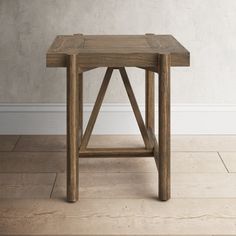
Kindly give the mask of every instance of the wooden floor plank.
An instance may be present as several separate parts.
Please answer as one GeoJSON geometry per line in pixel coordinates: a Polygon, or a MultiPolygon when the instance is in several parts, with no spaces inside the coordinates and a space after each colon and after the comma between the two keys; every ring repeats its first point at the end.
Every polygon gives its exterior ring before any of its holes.
{"type": "Polygon", "coordinates": [[[65,135],[24,135],[23,137],[22,135],[14,150],[17,151],[66,151],[66,139],[65,135]]]}
{"type": "MultiPolygon", "coordinates": [[[[182,152],[187,151],[193,152],[198,151],[204,152],[213,151],[236,151],[236,135],[213,135],[209,136],[205,135],[172,135],[171,140],[171,151],[178,151],[182,152]]],[[[99,147],[100,145],[105,146],[109,143],[109,147],[114,145],[115,146],[123,146],[128,147],[130,146],[141,147],[143,146],[141,137],[137,135],[94,135],[91,140],[91,146],[95,147],[99,147]]]]}
{"type": "MultiPolygon", "coordinates": [[[[152,172],[156,173],[157,169],[153,158],[80,158],[80,171],[92,173],[93,172],[105,172],[109,173],[116,172],[152,172]]],[[[172,172],[175,173],[225,173],[227,172],[218,155],[216,152],[172,152],[172,172]]]]}
{"type": "Polygon", "coordinates": [[[138,148],[143,148],[144,146],[143,140],[141,135],[92,135],[89,143],[88,147],[96,148],[103,147],[118,147],[116,148],[122,147],[127,148],[131,147],[138,148]]]}
{"type": "Polygon", "coordinates": [[[0,135],[0,151],[12,151],[14,148],[19,138],[19,136],[17,135],[0,135]]]}
{"type": "Polygon", "coordinates": [[[64,152],[1,152],[0,155],[0,173],[21,173],[19,172],[28,173],[42,173],[53,172],[53,173],[57,172],[62,173],[60,172],[65,172],[66,166],[66,153],[64,152]]]}
{"type": "MultiPolygon", "coordinates": [[[[230,135],[232,136],[220,136],[184,135],[173,135],[171,142],[172,151],[182,151],[180,152],[189,151],[199,151],[203,152],[212,151],[229,151],[236,152],[236,136],[230,135]]],[[[66,151],[66,139],[64,135],[25,135],[27,136],[22,136],[16,146],[16,151],[66,151]]],[[[142,137],[137,135],[95,135],[91,137],[89,147],[136,147],[138,148],[143,147],[142,137]]],[[[2,136],[0,136],[0,143],[3,147],[2,151],[9,151],[12,147],[12,143],[10,147],[4,143],[5,138],[2,136]]],[[[16,141],[13,137],[13,143],[16,141]]]]}
{"type": "Polygon", "coordinates": [[[236,136],[234,135],[173,135],[171,145],[172,143],[172,151],[236,151],[236,136]]]}
{"type": "MultiPolygon", "coordinates": [[[[117,198],[157,198],[157,173],[80,173],[80,198],[83,199],[117,198]]],[[[236,174],[218,173],[214,173],[210,174],[206,173],[172,173],[172,198],[236,198],[236,174]]],[[[65,195],[66,179],[64,174],[59,174],[56,182],[52,196],[55,198],[63,198],[65,195]]]]}
{"type": "Polygon", "coordinates": [[[0,176],[0,199],[7,198],[13,199],[18,198],[49,198],[52,190],[53,185],[55,178],[56,175],[51,173],[52,174],[45,174],[47,173],[42,174],[36,173],[32,174],[20,173],[15,173],[7,174],[1,173],[0,176]]]}
{"type": "MultiPolygon", "coordinates": [[[[109,235],[114,234],[125,235],[236,235],[236,175],[235,170],[236,136],[172,136],[172,199],[164,203],[157,200],[157,173],[154,158],[114,158],[80,159],[80,201],[74,204],[66,204],[65,199],[65,136],[23,136],[17,144],[17,137],[0,136],[0,235],[85,235],[109,235]],[[59,173],[53,193],[53,198],[49,199],[56,176],[54,172],[59,173]],[[12,152],[16,144],[16,150],[12,152]]],[[[92,147],[108,146],[121,147],[143,147],[142,138],[138,136],[93,136],[90,143],[92,147]]]]}
{"type": "MultiPolygon", "coordinates": [[[[66,152],[1,152],[0,157],[0,173],[17,173],[21,172],[26,173],[41,173],[54,172],[60,173],[65,172],[66,164],[66,152]]],[[[153,158],[135,158],[129,158],[80,158],[79,164],[80,166],[80,172],[89,172],[87,173],[104,172],[110,173],[117,172],[138,172],[136,173],[151,172],[156,173],[157,169],[153,158]]],[[[172,173],[223,173],[227,172],[217,152],[172,152],[172,173]]]]}
{"type": "Polygon", "coordinates": [[[115,235],[197,235],[235,235],[236,229],[235,221],[236,219],[236,199],[172,199],[165,203],[149,199],[102,199],[96,200],[82,199],[78,202],[73,204],[68,204],[61,200],[17,200],[13,201],[9,199],[0,201],[0,220],[1,224],[0,231],[0,235],[8,235],[12,234],[21,235],[115,235]]]}
{"type": "MultiPolygon", "coordinates": [[[[134,198],[149,198],[157,196],[157,192],[156,185],[157,185],[156,178],[157,174],[153,173],[144,173],[146,174],[135,173],[129,174],[131,173],[80,173],[79,177],[80,179],[79,190],[81,199],[86,198],[134,198]]],[[[66,179],[64,174],[58,174],[57,180],[52,195],[53,198],[62,198],[65,196],[66,186],[66,179]]]]}
{"type": "Polygon", "coordinates": [[[174,173],[227,173],[227,171],[224,166],[217,152],[172,152],[171,161],[171,172],[174,173]]]}

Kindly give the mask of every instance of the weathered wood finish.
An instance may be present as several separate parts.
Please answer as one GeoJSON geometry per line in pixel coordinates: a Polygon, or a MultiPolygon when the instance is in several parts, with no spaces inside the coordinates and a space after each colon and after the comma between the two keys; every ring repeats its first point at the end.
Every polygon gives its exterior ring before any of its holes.
{"type": "Polygon", "coordinates": [[[146,69],[145,72],[145,111],[146,129],[151,129],[154,133],[155,131],[155,87],[154,74],[153,72],[146,69]]]}
{"type": "Polygon", "coordinates": [[[159,158],[159,199],[165,201],[169,199],[170,197],[171,186],[170,183],[170,71],[171,59],[169,54],[160,54],[159,57],[159,72],[160,70],[159,77],[159,158]]]}
{"type": "Polygon", "coordinates": [[[75,35],[57,36],[47,53],[47,67],[66,67],[66,55],[77,54],[80,56],[79,65],[82,71],[90,67],[125,67],[129,66],[140,67],[150,67],[155,68],[156,66],[157,55],[161,53],[171,53],[171,66],[189,66],[189,52],[171,35],[155,35],[151,34],[145,35],[86,35],[79,34],[75,35]]]}
{"type": "Polygon", "coordinates": [[[190,62],[189,53],[172,35],[156,35],[152,34],[140,35],[87,35],[78,34],[66,36],[57,36],[47,54],[47,67],[67,67],[67,200],[74,203],[78,198],[78,157],[154,157],[158,169],[159,181],[159,199],[166,202],[170,197],[170,92],[170,70],[171,66],[189,66],[190,62]],[[87,148],[88,143],[106,92],[114,68],[119,70],[126,90],[137,122],[144,141],[145,147],[141,148],[87,148]],[[98,67],[108,67],[84,134],[83,133],[83,72],[84,72],[98,67]],[[145,124],[144,122],[125,68],[130,66],[137,67],[145,69],[145,124]],[[155,134],[155,85],[154,72],[159,74],[159,146],[155,134]]]}
{"type": "Polygon", "coordinates": [[[159,148],[155,133],[152,129],[148,129],[148,132],[153,141],[154,146],[153,147],[153,154],[157,169],[159,170],[159,148]]]}
{"type": "Polygon", "coordinates": [[[80,148],[81,144],[83,135],[83,73],[79,73],[78,76],[78,102],[77,100],[78,108],[78,145],[80,148]]]}
{"type": "Polygon", "coordinates": [[[153,149],[139,148],[88,148],[85,150],[80,150],[79,154],[81,158],[82,157],[152,157],[153,155],[153,149]]]}
{"type": "MultiPolygon", "coordinates": [[[[154,144],[155,146],[155,140],[152,136],[152,132],[153,134],[155,131],[155,83],[154,78],[155,80],[154,74],[153,72],[146,69],[145,72],[145,118],[146,128],[148,132],[149,139],[152,140],[152,146],[155,150],[154,144]]],[[[154,157],[156,162],[155,154],[154,152],[154,157]]]]}
{"type": "Polygon", "coordinates": [[[82,118],[78,118],[78,102],[79,96],[78,92],[79,90],[79,85],[82,85],[78,82],[77,75],[78,77],[77,68],[77,55],[69,55],[67,61],[68,65],[67,70],[67,200],[70,202],[74,202],[78,200],[78,146],[79,138],[78,134],[79,128],[78,130],[78,121],[82,118]]]}

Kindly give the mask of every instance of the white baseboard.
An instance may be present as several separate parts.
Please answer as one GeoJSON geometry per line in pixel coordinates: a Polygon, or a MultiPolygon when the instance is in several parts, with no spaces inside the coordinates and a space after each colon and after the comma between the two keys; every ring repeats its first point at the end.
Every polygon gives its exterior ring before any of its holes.
{"type": "MultiPolygon", "coordinates": [[[[66,109],[65,104],[0,104],[0,134],[65,134],[66,130],[66,109]]],[[[172,134],[236,134],[236,105],[213,105],[191,104],[173,104],[172,107],[171,125],[172,129],[172,134]]],[[[129,104],[104,104],[101,109],[101,111],[95,126],[94,134],[139,134],[139,130],[137,125],[131,108],[129,104]]],[[[84,104],[84,124],[86,124],[92,108],[92,104],[84,104]]],[[[144,107],[142,104],[140,108],[144,115],[144,107]]]]}

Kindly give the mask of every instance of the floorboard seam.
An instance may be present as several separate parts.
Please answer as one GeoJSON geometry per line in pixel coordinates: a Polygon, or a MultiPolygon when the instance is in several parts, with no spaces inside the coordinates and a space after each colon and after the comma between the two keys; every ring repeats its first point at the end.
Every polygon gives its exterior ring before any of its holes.
{"type": "Polygon", "coordinates": [[[223,164],[227,172],[230,173],[229,169],[227,167],[221,155],[220,155],[219,151],[217,152],[219,157],[220,157],[221,161],[223,164]]]}
{"type": "Polygon", "coordinates": [[[52,198],[52,196],[55,186],[57,178],[57,175],[59,174],[55,173],[56,174],[55,177],[54,181],[50,195],[50,198],[52,198]]]}
{"type": "Polygon", "coordinates": [[[14,146],[11,151],[12,153],[14,151],[21,138],[21,136],[20,134],[14,146]]]}

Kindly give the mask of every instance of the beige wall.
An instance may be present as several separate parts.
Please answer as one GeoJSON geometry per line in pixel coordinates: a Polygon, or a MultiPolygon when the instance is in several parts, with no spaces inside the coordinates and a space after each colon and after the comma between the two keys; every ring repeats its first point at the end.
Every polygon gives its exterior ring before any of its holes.
{"type": "MultiPolygon", "coordinates": [[[[51,42],[57,34],[72,34],[80,32],[86,34],[142,34],[146,32],[152,32],[158,34],[172,34],[191,51],[191,68],[178,68],[172,69],[172,103],[195,103],[212,104],[217,103],[236,104],[236,13],[236,0],[76,0],[0,0],[0,103],[26,103],[30,102],[45,103],[65,103],[65,69],[51,69],[45,68],[45,53],[51,42]]],[[[85,75],[85,102],[93,102],[101,80],[103,69],[89,72],[85,75]]],[[[106,102],[126,102],[126,96],[118,75],[116,73],[106,98],[106,102]]],[[[135,85],[135,89],[139,102],[144,102],[143,91],[144,87],[143,72],[139,70],[131,70],[130,74],[135,85]]]]}

